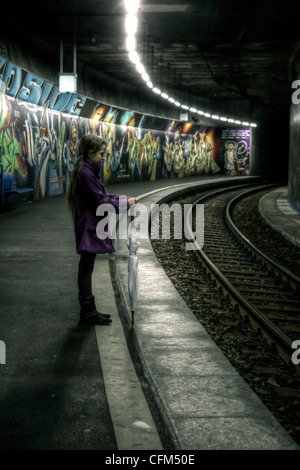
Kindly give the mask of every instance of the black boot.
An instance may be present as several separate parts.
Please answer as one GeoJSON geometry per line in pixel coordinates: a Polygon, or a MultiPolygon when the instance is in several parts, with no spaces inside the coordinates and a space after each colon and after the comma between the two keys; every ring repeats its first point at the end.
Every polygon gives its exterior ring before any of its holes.
{"type": "Polygon", "coordinates": [[[101,325],[106,325],[111,323],[112,321],[109,314],[103,314],[98,312],[95,305],[95,300],[94,296],[88,297],[83,297],[79,295],[79,300],[81,308],[80,315],[80,323],[86,324],[101,325]]]}

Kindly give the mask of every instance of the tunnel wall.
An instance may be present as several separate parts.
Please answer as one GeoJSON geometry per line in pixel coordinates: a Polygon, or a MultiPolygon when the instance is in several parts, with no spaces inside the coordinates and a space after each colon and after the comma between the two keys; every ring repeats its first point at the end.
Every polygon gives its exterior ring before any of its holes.
{"type": "Polygon", "coordinates": [[[283,109],[257,107],[255,119],[260,125],[252,132],[251,159],[251,174],[255,175],[259,175],[266,179],[280,182],[287,185],[288,175],[289,149],[289,108],[283,109]]]}
{"type": "Polygon", "coordinates": [[[183,122],[173,119],[161,118],[107,105],[78,94],[60,94],[57,85],[41,78],[25,70],[0,56],[0,133],[1,161],[5,173],[10,173],[14,178],[13,184],[17,187],[32,187],[36,199],[62,194],[66,191],[77,154],[78,142],[83,135],[91,133],[105,137],[108,143],[108,152],[103,168],[103,179],[106,184],[131,181],[155,180],[161,178],[180,178],[221,173],[235,175],[250,174],[251,133],[248,127],[212,127],[200,119],[196,122],[183,122]],[[226,157],[231,155],[238,161],[233,167],[226,163],[226,157]]]}
{"type": "Polygon", "coordinates": [[[300,214],[300,100],[295,103],[291,103],[290,118],[290,136],[289,159],[288,184],[288,200],[291,206],[300,214]]]}

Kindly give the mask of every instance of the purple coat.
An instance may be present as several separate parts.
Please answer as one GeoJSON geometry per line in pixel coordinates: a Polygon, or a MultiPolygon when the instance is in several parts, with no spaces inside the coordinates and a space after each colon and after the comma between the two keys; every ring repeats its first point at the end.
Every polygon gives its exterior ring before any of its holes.
{"type": "Polygon", "coordinates": [[[75,212],[74,223],[76,245],[76,249],[79,254],[83,251],[87,251],[91,253],[109,253],[115,251],[111,239],[108,237],[102,241],[97,235],[96,231],[97,223],[106,216],[96,216],[97,207],[102,204],[110,204],[115,208],[115,212],[119,214],[119,203],[121,207],[121,212],[129,210],[128,197],[124,195],[112,194],[107,193],[106,189],[99,179],[100,168],[97,164],[84,161],[82,170],[79,177],[78,186],[79,195],[82,202],[78,211],[75,212]]]}

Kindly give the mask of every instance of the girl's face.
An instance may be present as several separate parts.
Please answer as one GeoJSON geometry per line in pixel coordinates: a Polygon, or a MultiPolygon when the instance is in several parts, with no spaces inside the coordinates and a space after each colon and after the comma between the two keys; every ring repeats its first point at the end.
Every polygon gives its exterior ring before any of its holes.
{"type": "Polygon", "coordinates": [[[99,151],[98,150],[95,154],[89,155],[88,161],[92,163],[96,163],[96,164],[100,165],[104,162],[106,154],[106,145],[104,144],[102,144],[99,151]]]}

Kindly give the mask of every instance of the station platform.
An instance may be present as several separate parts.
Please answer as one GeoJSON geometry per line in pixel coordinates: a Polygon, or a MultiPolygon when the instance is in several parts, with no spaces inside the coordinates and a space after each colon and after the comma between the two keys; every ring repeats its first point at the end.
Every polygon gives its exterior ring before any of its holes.
{"type": "MultiPolygon", "coordinates": [[[[97,256],[93,278],[93,287],[98,309],[112,314],[112,324],[107,326],[83,326],[79,324],[79,307],[77,301],[77,270],[79,258],[76,254],[72,220],[67,210],[66,195],[26,204],[0,215],[0,280],[1,309],[0,324],[0,339],[5,345],[5,363],[0,364],[0,450],[101,450],[107,452],[149,450],[157,451],[168,450],[300,450],[296,444],[238,374],[201,326],[169,280],[154,254],[149,239],[142,239],[138,252],[140,281],[134,327],[132,327],[127,286],[128,251],[125,239],[115,239],[115,254],[97,256]]],[[[192,189],[236,182],[237,178],[217,176],[165,181],[120,184],[108,187],[107,191],[135,197],[150,210],[151,204],[160,203],[176,191],[177,195],[192,189]]],[[[243,177],[241,182],[255,181],[255,177],[243,177]]]]}
{"type": "Polygon", "coordinates": [[[259,209],[261,214],[270,226],[279,232],[294,244],[300,247],[300,214],[291,207],[288,201],[288,187],[284,186],[270,192],[260,199],[259,209]]]}

